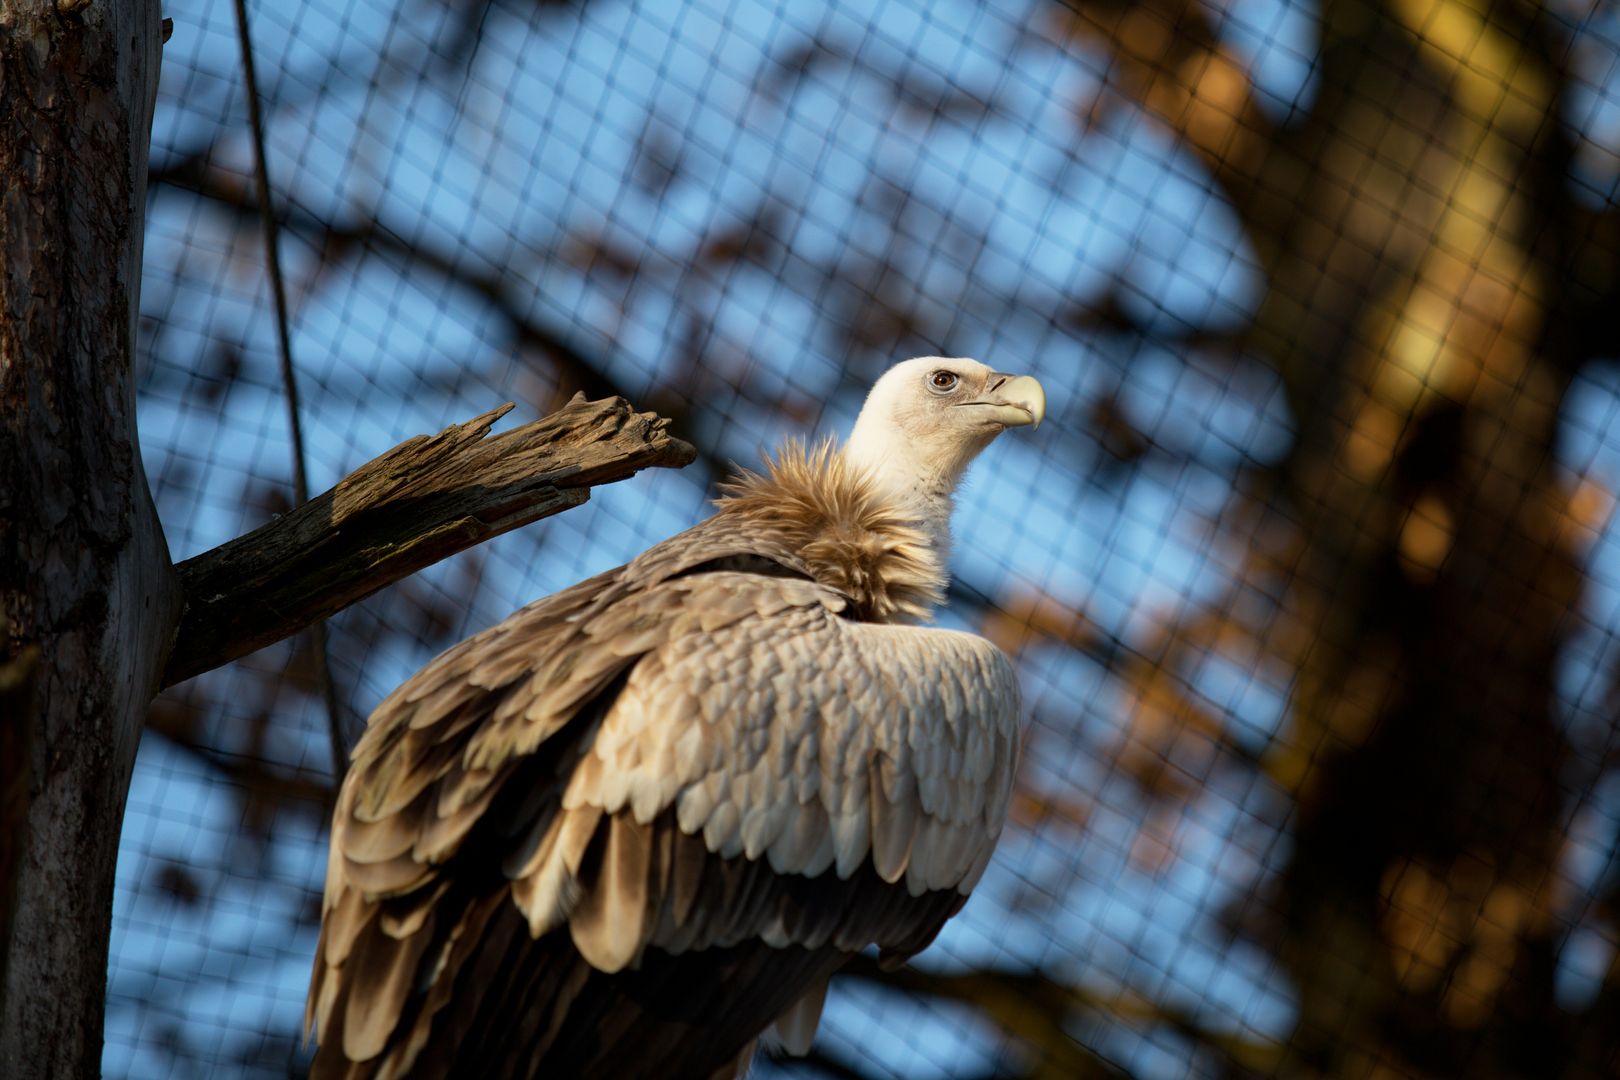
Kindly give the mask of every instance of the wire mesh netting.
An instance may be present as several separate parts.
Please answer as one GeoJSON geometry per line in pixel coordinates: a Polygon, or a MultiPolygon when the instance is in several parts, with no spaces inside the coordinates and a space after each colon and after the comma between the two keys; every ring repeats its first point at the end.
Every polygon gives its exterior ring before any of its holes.
{"type": "MultiPolygon", "coordinates": [[[[1442,0],[770,3],[765,0],[299,0],[249,5],[314,490],[399,442],[513,400],[528,419],[585,390],[669,415],[700,460],[597,490],[589,504],[440,564],[342,614],[330,626],[331,667],[351,739],[371,706],[436,652],[530,600],[621,562],[700,518],[724,471],[803,431],[846,432],[872,379],[896,358],[964,354],[1044,381],[1052,414],[1037,435],[999,441],[958,499],[951,601],[940,622],[985,633],[1016,658],[1028,716],[1018,795],[996,861],[965,910],[908,970],[838,980],[812,1056],[758,1061],[757,1075],[901,1076],[1584,1075],[1620,1071],[1618,673],[1620,546],[1610,515],[1620,474],[1620,14],[1606,6],[1442,0]]],[[[118,1077],[299,1074],[303,995],[315,942],[333,770],[317,669],[302,637],[190,681],[155,704],[128,799],[114,916],[104,1071],[118,1077]]],[[[229,4],[169,0],[142,283],[141,445],[175,559],[207,550],[290,507],[292,466],[235,26],[229,4]]]]}

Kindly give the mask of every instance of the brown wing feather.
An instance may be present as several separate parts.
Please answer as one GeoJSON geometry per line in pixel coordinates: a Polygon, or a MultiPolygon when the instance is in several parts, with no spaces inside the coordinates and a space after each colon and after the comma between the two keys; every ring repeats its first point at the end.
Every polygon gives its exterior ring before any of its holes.
{"type": "MultiPolygon", "coordinates": [[[[570,783],[632,784],[621,770],[635,744],[604,750],[598,739],[636,664],[655,672],[734,623],[758,638],[754,622],[794,608],[799,624],[825,627],[843,601],[811,584],[736,573],[680,575],[766,553],[773,564],[793,569],[794,557],[764,525],[715,519],[654,549],[635,562],[542,601],[440,656],[380,706],[358,748],[335,812],[323,924],[305,1023],[320,1029],[315,1077],[429,1075],[662,1074],[678,1059],[696,1075],[727,1066],[766,1025],[852,953],[876,941],[887,955],[906,956],[924,947],[965,898],[960,876],[934,892],[900,878],[918,831],[916,809],[877,768],[858,784],[879,830],[877,866],[843,835],[834,867],[828,815],[813,803],[815,750],[782,767],[798,770],[803,813],[766,810],[713,768],[731,749],[699,743],[667,748],[706,775],[715,812],[692,836],[680,831],[677,808],[642,784],[622,803],[569,803],[570,783]]],[[[690,694],[665,697],[654,678],[640,707],[697,716],[699,701],[690,694]]],[[[754,752],[778,751],[756,724],[754,752]]],[[[748,785],[777,783],[759,772],[748,785]]]]}
{"type": "MultiPolygon", "coordinates": [[[[636,657],[621,651],[587,648],[589,618],[695,566],[779,546],[761,540],[758,529],[730,529],[711,520],[645,553],[639,560],[529,605],[504,622],[447,650],[394,692],[376,709],[354,754],[334,815],[323,922],[306,1010],[306,1031],[320,1030],[322,1044],[337,1042],[347,998],[375,996],[389,977],[384,968],[348,964],[359,938],[376,927],[377,906],[387,896],[418,904],[441,888],[440,865],[454,860],[469,833],[480,825],[491,801],[539,744],[580,715],[636,657]]],[[[507,834],[525,832],[555,804],[532,801],[518,808],[524,816],[503,822],[507,834]]],[[[547,751],[569,764],[569,740],[547,751]]],[[[392,938],[415,949],[408,936],[392,938]]]]}
{"type": "MultiPolygon", "coordinates": [[[[609,974],[588,962],[564,929],[531,939],[526,923],[499,881],[481,891],[455,887],[436,905],[435,918],[424,924],[415,953],[436,957],[437,977],[399,1006],[392,1049],[357,1066],[352,1051],[373,1045],[372,1026],[356,1027],[355,980],[349,980],[340,1027],[322,1039],[311,1076],[461,1075],[492,1076],[706,1076],[735,1058],[767,1025],[864,945],[875,940],[890,954],[909,955],[925,947],[966,898],[954,890],[915,896],[882,880],[869,860],[845,881],[830,872],[816,878],[777,875],[762,861],[716,859],[667,813],[647,827],[622,814],[602,820],[581,881],[587,895],[605,893],[604,876],[640,881],[643,901],[672,921],[674,907],[661,905],[688,867],[701,866],[700,900],[735,915],[709,924],[682,952],[646,947],[634,967],[609,974]],[[758,939],[757,928],[775,922],[811,945],[771,946],[758,939]],[[630,841],[613,853],[610,840],[616,831],[630,841]]],[[[375,923],[351,956],[359,964],[389,944],[375,923]]]]}

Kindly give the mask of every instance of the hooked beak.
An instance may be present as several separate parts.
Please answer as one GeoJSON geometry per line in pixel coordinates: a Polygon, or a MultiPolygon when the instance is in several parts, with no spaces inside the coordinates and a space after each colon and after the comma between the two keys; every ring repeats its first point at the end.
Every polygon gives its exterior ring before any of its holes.
{"type": "Polygon", "coordinates": [[[991,419],[1004,427],[1031,426],[1037,428],[1044,417],[1046,406],[1044,390],[1038,381],[1029,376],[995,373],[990,376],[984,393],[978,399],[962,404],[988,409],[991,419]]]}

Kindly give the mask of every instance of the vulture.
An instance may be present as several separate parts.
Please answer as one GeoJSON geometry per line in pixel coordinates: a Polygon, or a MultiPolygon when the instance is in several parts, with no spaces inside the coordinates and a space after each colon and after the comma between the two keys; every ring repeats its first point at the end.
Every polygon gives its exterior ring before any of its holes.
{"type": "Polygon", "coordinates": [[[873,386],[847,442],[789,443],[760,473],[744,472],[723,487],[714,515],[627,563],[532,604],[438,656],[379,705],[355,749],[334,810],[321,926],[305,1018],[315,1077],[731,1077],[746,1071],[756,1040],[770,1027],[789,1053],[808,1050],[831,975],[852,955],[875,945],[882,963],[895,966],[928,945],[982,877],[1004,822],[1019,744],[1018,692],[1008,658],[978,635],[921,626],[944,597],[952,494],[969,463],[1005,428],[1039,424],[1046,406],[1040,383],[963,358],[920,357],[893,365],[873,386]]]}

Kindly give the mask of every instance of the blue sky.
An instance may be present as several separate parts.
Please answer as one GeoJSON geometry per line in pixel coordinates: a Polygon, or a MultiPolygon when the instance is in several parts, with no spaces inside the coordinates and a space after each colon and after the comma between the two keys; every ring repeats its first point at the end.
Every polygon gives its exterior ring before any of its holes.
{"type": "MultiPolygon", "coordinates": [[[[633,396],[663,386],[691,319],[711,324],[710,350],[742,393],[708,390],[690,404],[725,456],[748,463],[789,433],[848,430],[861,382],[890,358],[847,351],[847,298],[834,287],[807,293],[802,267],[891,259],[901,272],[888,283],[926,317],[933,348],[1036,374],[1048,385],[1052,420],[1037,434],[1003,440],[976,469],[958,506],[955,566],[970,586],[993,595],[1015,586],[1078,604],[1110,635],[1131,641],[1164,612],[1212,597],[1229,581],[1233,556],[1208,538],[1241,470],[1285,454],[1293,427],[1275,377],[1150,348],[1105,350],[1028,315],[1119,289],[1132,314],[1157,330],[1230,326],[1252,312],[1260,280],[1236,220],[1196,161],[1153,126],[1125,113],[1083,132],[1075,116],[1097,89],[1102,58],[1042,39],[1045,5],[1031,2],[831,4],[593,1],[580,13],[514,2],[493,8],[465,70],[433,75],[448,5],[357,0],[250,5],[270,125],[271,173],[283,201],[335,220],[370,219],[500,283],[526,316],[596,356],[633,396]],[[1171,456],[1117,476],[1078,435],[1087,403],[1109,396],[1171,456]],[[767,211],[775,214],[778,261],[719,273],[690,268],[694,247],[767,211]],[[586,269],[564,238],[586,236],[636,256],[634,283],[586,269]],[[663,189],[643,183],[646,146],[664,146],[680,166],[663,189]],[[919,99],[967,89],[988,108],[932,113],[919,99]],[[893,231],[883,193],[905,192],[915,210],[893,231]],[[819,41],[826,55],[802,73],[782,62],[819,41]],[[792,418],[762,404],[783,397],[808,404],[792,418]]],[[[1266,956],[1214,928],[1222,906],[1283,857],[1287,839],[1255,840],[1273,807],[1265,790],[1211,790],[1177,818],[1167,840],[1176,857],[1153,867],[1134,855],[1145,802],[1094,753],[1120,730],[1118,693],[1095,662],[1053,647],[1032,654],[1024,671],[1040,782],[1089,792],[1094,812],[1083,829],[1057,825],[1010,835],[980,892],[923,963],[1030,962],[1099,990],[1127,989],[1189,1009],[1216,1030],[1274,1039],[1292,1022],[1287,987],[1266,956]]],[[[231,1056],[299,1025],[313,935],[291,930],[321,884],[325,839],[306,820],[284,814],[250,872],[241,872],[242,806],[216,770],[151,737],[138,760],[120,854],[104,1069],[110,1077],[252,1072],[231,1056]],[[195,867],[213,903],[189,908],[148,884],[168,861],[195,867]]],[[[192,555],[257,524],[241,496],[250,485],[289,475],[286,425],[256,231],[167,188],[150,202],[143,309],[151,371],[139,404],[142,443],[176,559],[192,555]],[[211,398],[205,360],[224,346],[241,351],[241,377],[211,398]]],[[[313,279],[318,254],[292,234],[285,241],[313,487],[319,490],[395,443],[513,399],[525,420],[549,394],[548,377],[489,304],[431,273],[372,257],[313,279]]],[[[456,600],[462,632],[487,625],[526,601],[618,563],[704,514],[706,476],[654,473],[596,492],[590,505],[486,545],[476,591],[460,586],[466,557],[423,573],[424,588],[456,600]]],[[[157,167],[229,130],[214,163],[245,172],[250,162],[229,6],[176,1],[153,143],[157,167]]],[[[900,1007],[853,992],[833,1002],[824,1028],[830,1053],[909,1076],[947,1076],[1003,1052],[994,1035],[951,1011],[900,1007]]],[[[1229,3],[1220,32],[1252,61],[1264,108],[1282,122],[1314,95],[1315,5],[1229,3]]],[[[1563,672],[1572,724],[1592,723],[1620,612],[1620,540],[1608,526],[1591,549],[1592,585],[1563,672]]],[[[1589,197],[1601,199],[1617,128],[1612,18],[1580,24],[1593,75],[1570,105],[1589,197]]],[[[1620,478],[1620,387],[1610,369],[1593,369],[1570,396],[1561,461],[1611,489],[1620,478]]],[[[1206,664],[1196,689],[1258,745],[1283,721],[1287,689],[1274,674],[1206,664]]],[[[1181,1039],[1102,1021],[1077,1035],[1142,1076],[1182,1076],[1193,1064],[1181,1039]]],[[[289,770],[327,771],[323,722],[313,701],[285,693],[263,754],[289,770]]],[[[429,657],[428,649],[395,649],[336,672],[366,709],[429,657]]],[[[1591,882],[1614,847],[1616,795],[1612,790],[1581,819],[1571,874],[1591,882]]],[[[1574,1001],[1602,967],[1603,934],[1583,926],[1560,983],[1574,1001]]],[[[225,672],[221,732],[238,725],[225,672]]]]}

